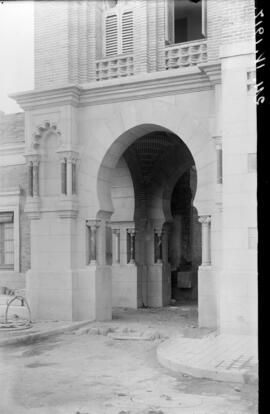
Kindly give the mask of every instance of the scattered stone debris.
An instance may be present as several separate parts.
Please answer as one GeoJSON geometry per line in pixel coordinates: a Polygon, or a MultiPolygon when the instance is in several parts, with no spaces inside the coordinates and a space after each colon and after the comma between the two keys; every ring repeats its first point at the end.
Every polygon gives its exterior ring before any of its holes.
{"type": "Polygon", "coordinates": [[[173,399],[169,396],[165,394],[163,394],[162,393],[161,398],[163,398],[169,401],[173,399]]]}
{"type": "Polygon", "coordinates": [[[146,329],[145,331],[141,331],[133,329],[126,327],[113,327],[103,326],[99,327],[95,326],[89,327],[90,326],[79,329],[73,333],[76,335],[100,335],[107,336],[114,340],[132,340],[137,341],[135,340],[146,341],[153,341],[157,340],[162,341],[169,338],[166,335],[166,337],[159,332],[152,329],[146,329]]]}

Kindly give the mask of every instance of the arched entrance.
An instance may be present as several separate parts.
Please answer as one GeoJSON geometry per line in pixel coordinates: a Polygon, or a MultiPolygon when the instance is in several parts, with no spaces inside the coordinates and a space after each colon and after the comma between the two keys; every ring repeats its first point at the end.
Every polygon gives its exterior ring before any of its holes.
{"type": "Polygon", "coordinates": [[[110,146],[103,159],[98,172],[97,189],[100,208],[96,218],[105,217],[109,224],[106,239],[106,263],[112,268],[112,305],[136,308],[142,306],[160,307],[168,305],[177,292],[183,299],[189,290],[190,299],[197,299],[197,264],[193,266],[192,234],[194,227],[194,211],[192,204],[195,195],[197,178],[194,159],[186,144],[174,133],[158,125],[148,124],[135,127],[123,134],[110,146]],[[188,256],[190,260],[190,284],[183,285],[188,272],[180,268],[186,264],[188,256]],[[179,293],[172,287],[172,276],[182,273],[179,277],[179,293]],[[182,220],[183,229],[179,231],[179,215],[182,220]]]}

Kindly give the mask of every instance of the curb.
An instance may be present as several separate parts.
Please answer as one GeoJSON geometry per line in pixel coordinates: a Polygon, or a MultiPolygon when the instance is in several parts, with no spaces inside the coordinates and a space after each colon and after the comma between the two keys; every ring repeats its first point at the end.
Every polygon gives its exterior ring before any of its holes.
{"type": "Polygon", "coordinates": [[[49,337],[67,332],[71,332],[75,330],[85,326],[93,322],[94,321],[87,320],[89,321],[78,322],[71,325],[56,328],[42,332],[34,333],[26,335],[24,335],[12,338],[7,338],[0,340],[0,347],[7,346],[5,345],[24,344],[30,344],[35,342],[41,339],[49,338],[49,337]]]}
{"type": "Polygon", "coordinates": [[[175,373],[182,374],[186,374],[198,378],[207,379],[224,382],[242,383],[249,384],[258,384],[258,376],[254,373],[244,370],[240,372],[230,372],[223,370],[216,370],[187,365],[183,363],[176,361],[172,356],[168,355],[168,351],[166,348],[168,344],[172,340],[170,340],[160,344],[157,348],[157,359],[161,366],[166,368],[175,373]]]}

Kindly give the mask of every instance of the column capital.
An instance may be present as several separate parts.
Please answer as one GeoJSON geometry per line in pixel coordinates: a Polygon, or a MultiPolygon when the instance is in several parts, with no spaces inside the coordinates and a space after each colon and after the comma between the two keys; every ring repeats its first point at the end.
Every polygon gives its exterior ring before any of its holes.
{"type": "Polygon", "coordinates": [[[211,216],[209,215],[203,215],[199,216],[198,220],[201,224],[205,225],[211,222],[211,216]]]}
{"type": "Polygon", "coordinates": [[[220,135],[214,135],[216,136],[212,136],[213,141],[217,150],[221,150],[222,148],[222,136],[220,135]]]}
{"type": "Polygon", "coordinates": [[[60,160],[62,160],[66,159],[68,163],[69,162],[75,162],[78,160],[79,156],[79,154],[77,150],[71,149],[62,148],[56,151],[60,160]]]}
{"type": "Polygon", "coordinates": [[[88,219],[90,220],[86,220],[86,224],[88,228],[89,227],[92,229],[97,229],[99,226],[100,228],[101,220],[93,219],[88,219]]]}
{"type": "Polygon", "coordinates": [[[158,236],[162,236],[164,233],[164,232],[163,228],[159,227],[158,227],[154,228],[155,235],[156,233],[158,236]]]}
{"type": "Polygon", "coordinates": [[[127,228],[127,232],[131,235],[134,235],[136,232],[135,228],[127,228]]]}
{"type": "Polygon", "coordinates": [[[27,165],[30,165],[31,162],[33,165],[38,165],[41,159],[41,155],[37,153],[25,153],[24,156],[26,160],[27,165]]]}
{"type": "Polygon", "coordinates": [[[118,228],[112,228],[112,231],[113,233],[118,235],[119,233],[120,235],[120,229],[118,228]]]}

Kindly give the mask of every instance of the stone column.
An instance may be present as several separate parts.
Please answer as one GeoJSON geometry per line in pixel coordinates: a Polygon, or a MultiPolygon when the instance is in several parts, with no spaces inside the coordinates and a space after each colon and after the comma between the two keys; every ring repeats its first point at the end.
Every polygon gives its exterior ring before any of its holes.
{"type": "Polygon", "coordinates": [[[221,136],[215,136],[213,137],[216,149],[217,159],[217,184],[222,184],[222,174],[223,176],[222,167],[222,140],[221,136]]]}
{"type": "Polygon", "coordinates": [[[39,160],[35,160],[34,162],[33,160],[33,197],[39,197],[39,160]]]}
{"type": "Polygon", "coordinates": [[[72,164],[72,194],[76,194],[77,192],[77,179],[76,172],[77,174],[76,165],[76,161],[73,157],[72,164]]]}
{"type": "Polygon", "coordinates": [[[96,265],[97,263],[97,230],[100,224],[96,221],[88,220],[86,223],[88,230],[89,249],[88,250],[89,254],[88,259],[88,264],[91,265],[96,265]]]}
{"type": "Polygon", "coordinates": [[[134,264],[135,262],[135,229],[128,229],[127,231],[129,235],[130,239],[130,243],[129,250],[128,255],[129,253],[129,259],[128,263],[130,264],[134,264]]]}
{"type": "Polygon", "coordinates": [[[66,176],[67,188],[67,195],[70,196],[72,195],[72,168],[73,162],[72,158],[67,158],[67,172],[66,176]]]}
{"type": "Polygon", "coordinates": [[[61,192],[63,195],[67,195],[69,199],[77,192],[76,185],[76,179],[77,181],[76,172],[76,164],[78,157],[78,153],[73,150],[61,149],[56,152],[58,152],[61,164],[61,192]]]}
{"type": "Polygon", "coordinates": [[[119,264],[120,262],[120,229],[114,229],[112,230],[113,238],[113,252],[112,250],[113,258],[113,264],[119,264]]]}
{"type": "Polygon", "coordinates": [[[199,217],[199,221],[202,225],[202,266],[210,266],[211,264],[211,258],[210,249],[211,251],[210,242],[210,230],[211,216],[205,215],[199,217]]]}
{"type": "Polygon", "coordinates": [[[163,261],[163,234],[162,229],[156,229],[154,230],[155,238],[155,254],[156,262],[158,263],[162,263],[163,261]]]}
{"type": "Polygon", "coordinates": [[[164,227],[163,233],[162,248],[162,258],[164,263],[168,263],[168,242],[170,229],[168,224],[167,223],[164,227]]]}
{"type": "Polygon", "coordinates": [[[61,160],[61,194],[67,195],[67,177],[66,179],[67,173],[67,163],[65,158],[61,160]]]}
{"type": "Polygon", "coordinates": [[[33,164],[31,160],[28,164],[28,181],[27,196],[29,197],[33,197],[33,164]]]}

